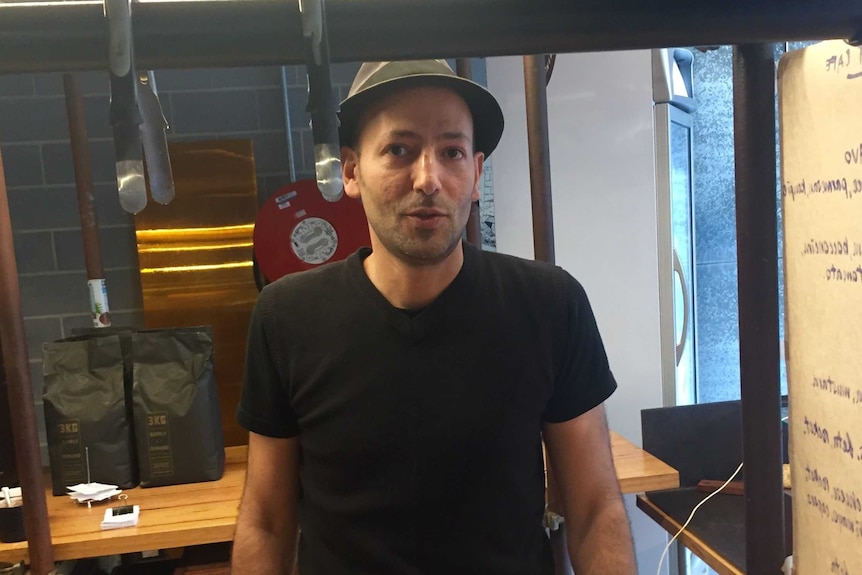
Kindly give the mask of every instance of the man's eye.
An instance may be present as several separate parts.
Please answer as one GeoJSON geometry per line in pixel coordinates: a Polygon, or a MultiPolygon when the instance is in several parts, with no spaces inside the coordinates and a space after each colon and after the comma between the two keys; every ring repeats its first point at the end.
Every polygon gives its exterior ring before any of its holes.
{"type": "Polygon", "coordinates": [[[458,148],[449,148],[444,151],[445,156],[449,159],[463,159],[466,155],[464,151],[458,148]]]}
{"type": "Polygon", "coordinates": [[[393,144],[387,147],[387,153],[397,157],[404,157],[407,153],[407,149],[404,145],[393,144]]]}

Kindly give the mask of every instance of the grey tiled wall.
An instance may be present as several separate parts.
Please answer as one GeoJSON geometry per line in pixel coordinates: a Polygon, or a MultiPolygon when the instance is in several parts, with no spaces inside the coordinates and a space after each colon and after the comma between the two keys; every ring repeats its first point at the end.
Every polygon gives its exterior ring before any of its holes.
{"type": "MultiPolygon", "coordinates": [[[[67,336],[74,327],[90,325],[88,293],[61,74],[0,75],[0,143],[6,175],[22,303],[41,440],[44,448],[44,427],[41,402],[41,343],[67,336]]],[[[279,67],[156,71],[156,84],[170,126],[169,141],[185,141],[248,137],[254,141],[260,199],[290,181],[281,74],[279,67]]],[[[84,98],[101,247],[114,324],[142,325],[142,304],[133,218],[119,208],[116,191],[113,146],[108,118],[109,102],[107,74],[90,72],[78,75],[84,98]]],[[[300,146],[311,141],[305,106],[307,90],[303,68],[286,68],[291,101],[292,129],[297,177],[311,177],[313,170],[310,154],[300,146]]],[[[350,84],[357,65],[335,65],[332,77],[340,88],[350,84]]]]}
{"type": "MultiPolygon", "coordinates": [[[[41,400],[41,343],[69,335],[72,328],[90,325],[89,302],[61,73],[0,76],[0,149],[5,169],[34,392],[43,446],[44,434],[41,400]]],[[[251,138],[254,143],[259,195],[262,200],[290,181],[281,68],[275,67],[225,69],[165,70],[155,72],[157,89],[170,127],[169,141],[189,141],[232,138],[251,138]]],[[[89,72],[78,75],[84,99],[101,246],[114,325],[142,325],[142,304],[133,218],[120,209],[117,199],[109,111],[108,79],[106,73],[89,72]]],[[[312,139],[306,107],[307,87],[304,67],[285,67],[296,175],[298,179],[313,177],[312,139]]],[[[345,96],[359,64],[334,64],[331,76],[341,99],[345,96]]],[[[483,206],[485,241],[493,246],[493,203],[488,189],[483,206]]],[[[485,83],[484,61],[474,60],[473,68],[477,81],[485,83]]]]}

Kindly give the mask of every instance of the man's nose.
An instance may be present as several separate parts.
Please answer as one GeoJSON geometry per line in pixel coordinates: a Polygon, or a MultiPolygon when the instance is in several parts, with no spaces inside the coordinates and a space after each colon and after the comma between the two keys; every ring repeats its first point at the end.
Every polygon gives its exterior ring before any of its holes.
{"type": "Polygon", "coordinates": [[[441,167],[433,151],[422,152],[417,161],[414,176],[414,190],[421,192],[426,195],[432,195],[440,192],[440,171],[441,167]]]}

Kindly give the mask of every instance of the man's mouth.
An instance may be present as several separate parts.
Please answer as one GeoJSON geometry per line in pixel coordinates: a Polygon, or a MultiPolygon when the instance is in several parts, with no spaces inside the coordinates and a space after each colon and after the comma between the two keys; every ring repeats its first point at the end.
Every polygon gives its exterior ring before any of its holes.
{"type": "Polygon", "coordinates": [[[444,217],[445,213],[438,210],[432,209],[419,209],[407,212],[407,216],[427,220],[444,217]]]}

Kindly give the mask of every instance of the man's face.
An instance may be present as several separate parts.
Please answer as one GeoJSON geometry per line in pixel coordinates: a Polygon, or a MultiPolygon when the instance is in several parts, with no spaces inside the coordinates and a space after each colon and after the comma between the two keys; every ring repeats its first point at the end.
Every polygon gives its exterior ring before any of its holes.
{"type": "Polygon", "coordinates": [[[410,265],[431,265],[442,261],[458,246],[469,215],[471,203],[479,199],[478,185],[484,157],[481,152],[473,152],[473,120],[467,104],[454,92],[440,87],[420,87],[396,92],[374,105],[363,116],[355,149],[342,148],[345,191],[349,196],[361,199],[369,224],[373,250],[383,249],[410,265]]]}

